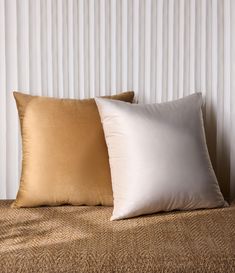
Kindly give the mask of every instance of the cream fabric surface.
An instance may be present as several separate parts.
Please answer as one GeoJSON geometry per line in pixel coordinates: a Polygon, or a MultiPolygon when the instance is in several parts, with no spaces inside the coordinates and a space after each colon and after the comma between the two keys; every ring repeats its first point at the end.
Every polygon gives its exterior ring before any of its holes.
{"type": "Polygon", "coordinates": [[[104,130],[108,148],[114,198],[114,208],[112,220],[132,217],[143,214],[179,209],[184,210],[219,207],[226,204],[222,195],[214,172],[212,167],[206,145],[201,107],[202,103],[202,96],[199,92],[195,94],[172,102],[159,104],[133,105],[117,101],[104,99],[96,99],[104,130]]]}

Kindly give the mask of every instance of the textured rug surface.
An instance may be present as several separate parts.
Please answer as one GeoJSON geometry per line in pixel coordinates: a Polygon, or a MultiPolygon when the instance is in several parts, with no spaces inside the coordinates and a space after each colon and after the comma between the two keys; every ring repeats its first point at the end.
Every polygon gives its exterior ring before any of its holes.
{"type": "Polygon", "coordinates": [[[9,201],[0,201],[0,273],[30,272],[34,273],[47,272],[53,273],[98,272],[103,272],[107,273],[118,272],[142,273],[147,272],[176,273],[193,272],[202,273],[235,273],[235,205],[228,208],[187,212],[164,213],[141,217],[128,220],[110,222],[112,208],[104,207],[74,207],[70,206],[33,208],[27,209],[11,209],[9,201]]]}

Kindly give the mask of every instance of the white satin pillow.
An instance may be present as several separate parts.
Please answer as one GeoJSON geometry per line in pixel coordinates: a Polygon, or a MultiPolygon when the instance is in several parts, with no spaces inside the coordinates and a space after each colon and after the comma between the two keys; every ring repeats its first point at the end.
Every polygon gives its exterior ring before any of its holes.
{"type": "Polygon", "coordinates": [[[114,198],[114,210],[111,220],[127,218],[161,211],[180,210],[187,210],[225,206],[226,204],[220,190],[209,156],[206,144],[201,107],[202,103],[202,96],[200,92],[181,99],[161,104],[135,105],[107,99],[96,99],[104,130],[106,141],[108,148],[114,198]]]}

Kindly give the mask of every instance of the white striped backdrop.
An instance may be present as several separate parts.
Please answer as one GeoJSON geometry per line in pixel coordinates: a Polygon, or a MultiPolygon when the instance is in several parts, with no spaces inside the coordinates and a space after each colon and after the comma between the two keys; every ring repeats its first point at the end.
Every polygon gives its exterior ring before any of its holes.
{"type": "Polygon", "coordinates": [[[0,198],[14,198],[18,187],[21,153],[18,120],[12,90],[22,90],[30,94],[62,97],[83,98],[107,94],[114,94],[119,91],[134,90],[140,102],[160,102],[177,98],[201,90],[205,97],[206,105],[204,110],[208,143],[214,167],[225,195],[235,197],[235,0],[33,0],[0,0],[0,198]]]}

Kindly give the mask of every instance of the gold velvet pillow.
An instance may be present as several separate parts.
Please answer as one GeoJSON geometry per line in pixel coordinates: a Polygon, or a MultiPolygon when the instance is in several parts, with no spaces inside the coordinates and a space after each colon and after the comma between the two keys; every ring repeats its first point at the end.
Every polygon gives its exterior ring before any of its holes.
{"type": "MultiPolygon", "coordinates": [[[[108,154],[103,131],[98,111],[94,99],[79,100],[71,99],[59,99],[26,95],[18,92],[14,92],[14,96],[16,100],[21,126],[23,154],[22,171],[20,186],[17,197],[12,206],[15,207],[32,207],[44,205],[51,205],[51,206],[64,204],[81,205],[112,205],[113,201],[112,192],[110,170],[108,158],[108,154]]],[[[132,102],[134,96],[134,92],[126,92],[109,98],[128,102],[132,102]]]]}

